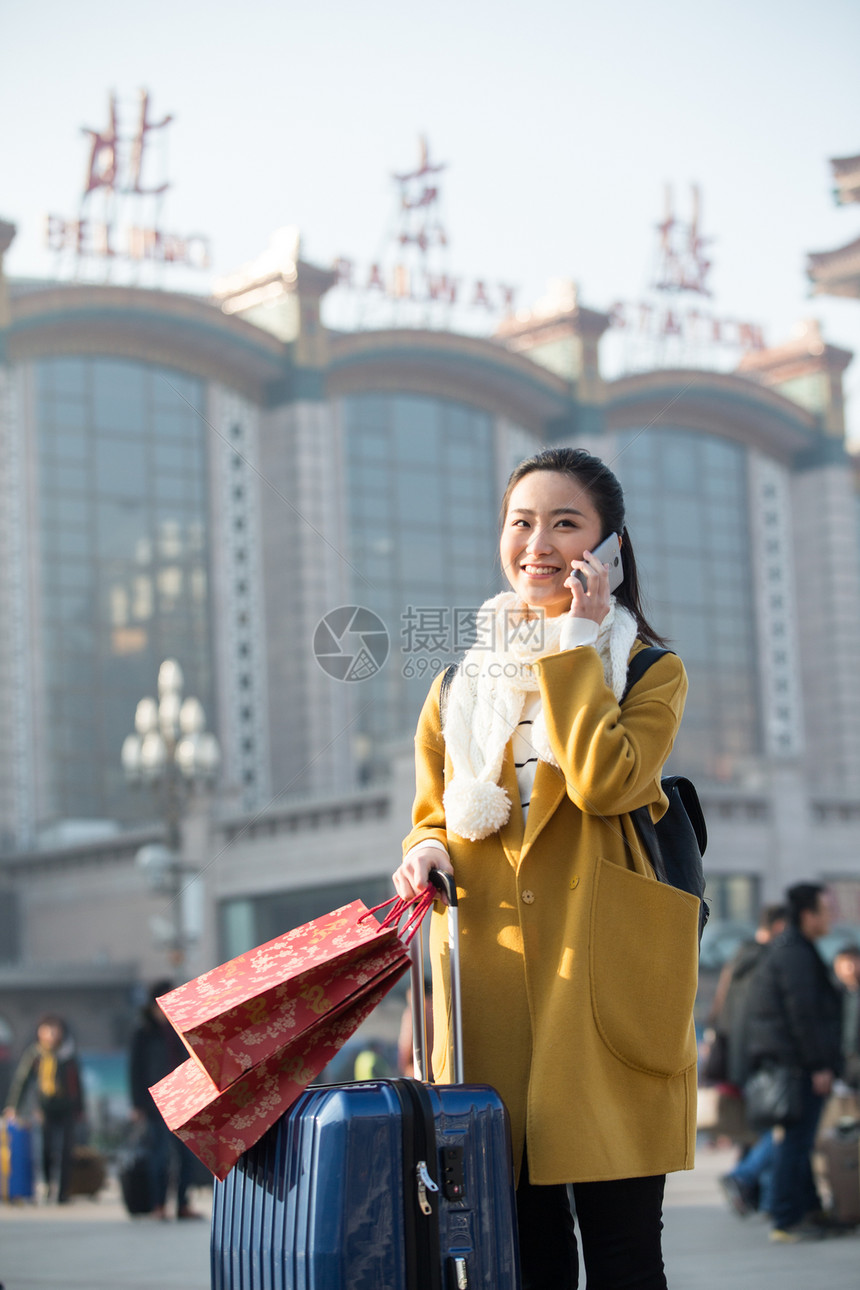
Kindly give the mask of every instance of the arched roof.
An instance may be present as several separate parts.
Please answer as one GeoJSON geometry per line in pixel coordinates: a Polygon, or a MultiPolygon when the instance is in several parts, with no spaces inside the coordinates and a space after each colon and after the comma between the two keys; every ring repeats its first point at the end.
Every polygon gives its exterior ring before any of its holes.
{"type": "Polygon", "coordinates": [[[288,347],[275,337],[240,318],[229,316],[203,298],[149,289],[103,285],[53,284],[13,294],[10,326],[5,333],[8,358],[18,360],[65,354],[119,357],[173,367],[202,378],[221,381],[258,402],[266,402],[268,386],[283,380],[289,371],[288,347]]]}
{"type": "MultiPolygon", "coordinates": [[[[65,354],[114,356],[161,365],[229,385],[261,405],[290,396],[292,348],[270,333],[200,297],[142,288],[92,284],[25,284],[12,294],[11,324],[5,333],[6,355],[13,360],[65,354]]],[[[544,438],[552,438],[562,426],[567,437],[578,422],[575,388],[562,377],[498,341],[433,330],[393,329],[326,334],[328,360],[321,374],[327,397],[384,392],[413,393],[465,403],[510,420],[544,438]]],[[[605,383],[603,405],[593,409],[595,429],[602,423],[607,431],[650,425],[678,427],[731,438],[788,462],[820,445],[822,437],[815,415],[747,376],[682,369],[666,369],[627,376],[605,383]]]]}
{"type": "Polygon", "coordinates": [[[327,369],[326,390],[330,397],[386,391],[446,398],[479,407],[542,434],[550,422],[569,413],[573,396],[568,381],[491,340],[437,331],[410,329],[381,331],[333,334],[329,341],[330,359],[327,369]]]}
{"type": "Polygon", "coordinates": [[[815,416],[784,396],[744,376],[683,369],[666,369],[628,376],[607,383],[605,411],[607,431],[648,426],[677,427],[732,439],[788,463],[814,448],[822,439],[815,416]]]}

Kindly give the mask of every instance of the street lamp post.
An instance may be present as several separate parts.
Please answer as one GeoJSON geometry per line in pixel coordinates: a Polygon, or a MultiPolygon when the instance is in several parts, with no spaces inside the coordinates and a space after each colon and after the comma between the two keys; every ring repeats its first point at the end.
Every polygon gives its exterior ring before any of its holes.
{"type": "Polygon", "coordinates": [[[146,871],[152,888],[169,895],[172,915],[172,933],[169,951],[171,964],[178,969],[184,964],[187,942],[181,899],[183,877],[196,871],[181,861],[181,824],[188,796],[194,789],[213,782],[220,766],[220,748],[215,735],[207,731],[204,709],[195,697],[182,698],[183,674],[176,660],[165,660],[159,668],[157,684],[158,699],[149,697],[139,700],[135,714],[135,731],[123,741],[121,760],[128,783],[151,788],[166,828],[166,846],[152,845],[141,848],[137,858],[146,871]]]}

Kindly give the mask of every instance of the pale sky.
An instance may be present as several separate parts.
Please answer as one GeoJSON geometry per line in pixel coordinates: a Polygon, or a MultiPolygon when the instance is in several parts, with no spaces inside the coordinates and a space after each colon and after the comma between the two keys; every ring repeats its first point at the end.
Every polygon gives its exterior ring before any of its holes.
{"type": "MultiPolygon", "coordinates": [[[[11,276],[51,276],[55,262],[42,243],[47,212],[75,217],[89,150],[81,127],[104,128],[110,89],[129,101],[141,85],[151,90],[153,117],[173,113],[166,158],[171,182],[160,223],[174,233],[208,233],[215,253],[212,274],[164,270],[161,286],[206,291],[213,279],[259,254],[279,226],[298,225],[305,258],[327,266],[340,254],[366,265],[378,255],[391,226],[396,196],[390,173],[414,166],[419,133],[427,133],[434,158],[449,163],[441,181],[453,273],[514,284],[521,307],[544,295],[550,279],[573,279],[583,304],[599,309],[641,296],[648,282],[666,182],[674,185],[676,214],[687,217],[691,182],[702,186],[704,235],[710,236],[712,313],[761,323],[769,344],[786,340],[800,319],[819,318],[829,341],[860,353],[860,302],[808,298],[805,252],[842,246],[860,234],[860,206],[834,206],[828,158],[860,153],[860,7],[855,0],[723,0],[718,4],[659,0],[646,3],[451,0],[416,6],[397,0],[225,4],[153,1],[123,8],[103,0],[0,5],[0,215],[20,228],[7,262],[11,276]]],[[[852,437],[860,440],[860,356],[845,375],[852,437]]]]}

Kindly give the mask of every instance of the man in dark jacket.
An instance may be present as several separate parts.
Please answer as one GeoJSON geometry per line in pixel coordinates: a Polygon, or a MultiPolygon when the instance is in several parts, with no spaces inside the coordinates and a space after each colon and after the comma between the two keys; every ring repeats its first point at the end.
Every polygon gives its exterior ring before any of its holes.
{"type": "Polygon", "coordinates": [[[826,889],[817,883],[800,883],[787,890],[790,924],[771,944],[752,976],[747,1005],[747,1047],[752,1071],[767,1065],[789,1067],[801,1071],[803,1112],[798,1122],[785,1126],[774,1161],[771,1209],[771,1239],[789,1243],[822,1235],[822,1208],[809,1160],[821,1112],[841,1063],[841,1002],[837,987],[814,942],[829,931],[830,915],[826,889]]]}
{"type": "Polygon", "coordinates": [[[176,1211],[178,1220],[199,1218],[188,1202],[188,1190],[193,1173],[194,1159],[188,1147],[170,1132],[148,1089],[169,1074],[187,1058],[187,1051],[155,1000],[173,989],[172,981],[162,980],[151,986],[147,1004],[142,1011],[141,1022],[132,1037],[129,1066],[131,1099],[135,1118],[144,1121],[146,1126],[146,1144],[150,1167],[150,1192],[153,1218],[163,1219],[167,1218],[166,1202],[172,1159],[175,1163],[177,1196],[176,1211]]]}
{"type": "MultiPolygon", "coordinates": [[[[745,1033],[749,991],[755,970],[773,939],[785,930],[789,915],[786,904],[774,904],[763,907],[754,939],[741,945],[721,974],[712,1011],[714,1034],[722,1038],[725,1057],[724,1079],[738,1105],[742,1107],[741,1090],[750,1072],[745,1033]]],[[[767,1129],[743,1155],[733,1169],[719,1180],[731,1207],[742,1217],[757,1209],[769,1214],[775,1144],[772,1129],[767,1129]]]]}

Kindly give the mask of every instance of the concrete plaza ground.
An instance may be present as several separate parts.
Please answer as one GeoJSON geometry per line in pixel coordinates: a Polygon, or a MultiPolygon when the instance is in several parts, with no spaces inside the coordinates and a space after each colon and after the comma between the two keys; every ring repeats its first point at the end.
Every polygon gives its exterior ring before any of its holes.
{"type": "MultiPolygon", "coordinates": [[[[65,1208],[0,1206],[0,1280],[3,1290],[209,1290],[208,1255],[208,1222],[160,1223],[126,1217],[115,1183],[95,1201],[77,1199],[65,1208]]],[[[739,1220],[726,1208],[716,1179],[731,1166],[732,1154],[702,1145],[695,1171],[670,1176],[667,1185],[664,1248],[670,1290],[841,1290],[857,1290],[860,1285],[860,1235],[791,1247],[770,1245],[766,1225],[755,1218],[739,1220]]],[[[199,1191],[194,1204],[208,1211],[211,1192],[199,1191]]]]}

